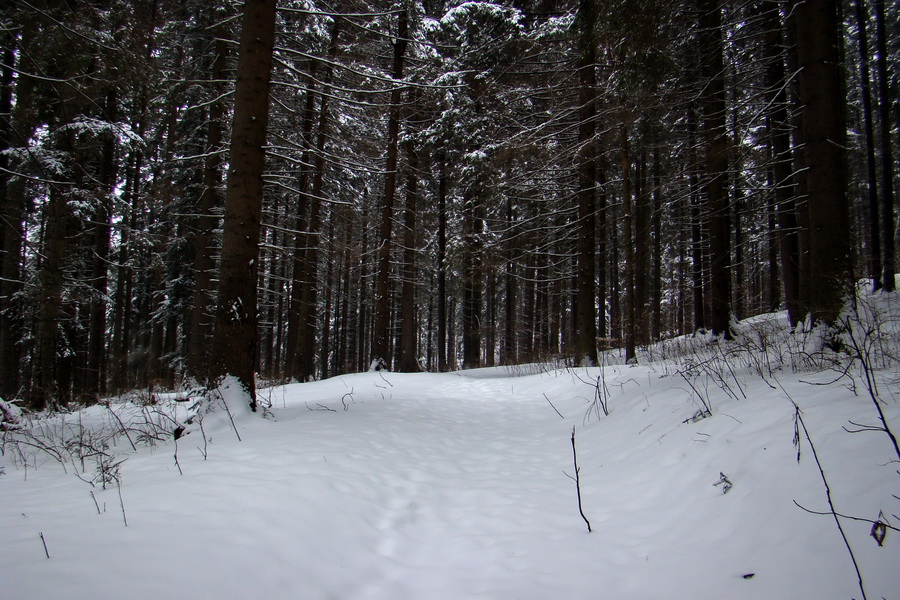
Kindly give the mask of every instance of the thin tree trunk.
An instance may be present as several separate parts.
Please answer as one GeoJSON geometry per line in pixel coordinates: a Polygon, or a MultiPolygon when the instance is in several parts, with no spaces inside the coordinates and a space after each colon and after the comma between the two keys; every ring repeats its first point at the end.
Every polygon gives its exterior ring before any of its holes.
{"type": "Polygon", "coordinates": [[[516,267],[514,259],[515,239],[514,234],[515,210],[514,201],[511,195],[506,198],[505,216],[507,235],[505,242],[504,295],[504,333],[502,345],[502,364],[506,365],[513,364],[518,360],[516,339],[517,301],[517,290],[515,273],[516,267]]]}
{"type": "MultiPolygon", "coordinates": [[[[362,371],[366,370],[366,363],[370,356],[368,344],[370,337],[369,294],[371,286],[369,282],[369,263],[364,254],[360,259],[360,277],[359,296],[357,320],[357,353],[356,358],[357,370],[362,371]]],[[[361,233],[361,248],[365,250],[368,246],[368,227],[363,226],[361,233]]],[[[368,195],[364,190],[363,206],[368,208],[368,195]]]]}
{"type": "Polygon", "coordinates": [[[635,254],[633,240],[632,225],[634,200],[632,191],[631,160],[627,128],[622,124],[620,134],[623,189],[623,232],[625,291],[624,316],[623,315],[625,359],[626,363],[636,362],[635,319],[636,315],[635,298],[635,254]]]}
{"type": "Polygon", "coordinates": [[[594,32],[597,11],[595,0],[580,0],[577,19],[579,33],[578,44],[579,104],[578,155],[577,159],[578,189],[577,254],[575,312],[575,353],[577,364],[594,365],[598,363],[596,313],[596,212],[597,208],[596,191],[596,160],[594,139],[596,126],[596,44],[594,32]]]}
{"type": "Polygon", "coordinates": [[[705,194],[708,211],[710,254],[710,298],[711,308],[710,323],[713,333],[724,335],[725,339],[731,339],[731,293],[729,219],[730,212],[726,187],[726,174],[728,167],[726,116],[725,78],[723,55],[724,47],[719,0],[700,0],[698,4],[700,11],[700,48],[703,91],[700,98],[703,109],[703,122],[701,132],[705,153],[703,190],[705,194]]]}
{"type": "Polygon", "coordinates": [[[65,248],[69,235],[71,217],[66,198],[60,190],[52,187],[47,204],[46,225],[43,233],[42,258],[39,270],[40,302],[37,308],[37,316],[35,326],[35,350],[34,367],[29,403],[34,410],[41,410],[47,407],[57,393],[55,368],[59,333],[59,322],[62,314],[63,264],[65,257],[65,248]]]}
{"type": "Polygon", "coordinates": [[[437,157],[438,167],[438,216],[437,265],[437,341],[438,371],[443,372],[448,370],[448,345],[447,276],[447,167],[445,154],[441,150],[437,157]]]}
{"type": "MultiPolygon", "coordinates": [[[[94,216],[93,231],[94,242],[93,247],[94,260],[92,264],[89,345],[87,355],[87,367],[84,397],[90,402],[97,402],[105,391],[107,364],[107,325],[108,269],[111,235],[112,200],[116,184],[115,141],[111,133],[105,134],[101,143],[101,151],[97,208],[94,216]]],[[[116,122],[116,93],[111,91],[106,100],[105,117],[108,122],[116,122]]]]}
{"type": "MultiPolygon", "coordinates": [[[[389,331],[391,316],[390,276],[390,262],[392,246],[392,226],[398,171],[398,146],[400,129],[402,90],[396,83],[391,93],[389,113],[385,183],[382,205],[382,216],[378,255],[378,268],[376,284],[375,315],[373,350],[375,360],[380,360],[386,369],[392,364],[389,331]]],[[[392,78],[397,82],[403,78],[405,54],[408,43],[408,13],[403,9],[398,16],[398,25],[397,38],[392,42],[393,50],[392,78]]]]}
{"type": "MultiPolygon", "coordinates": [[[[336,265],[336,261],[327,259],[325,266],[324,281],[321,287],[324,294],[324,304],[322,312],[323,322],[320,338],[320,352],[319,356],[320,374],[322,379],[329,378],[329,359],[331,352],[332,329],[331,324],[333,320],[331,312],[334,301],[334,281],[336,265]]],[[[329,240],[334,238],[334,217],[333,212],[328,221],[328,226],[326,236],[329,240]]]]}
{"type": "Polygon", "coordinates": [[[696,132],[696,118],[693,110],[688,108],[689,184],[691,234],[692,290],[692,300],[693,332],[706,327],[706,321],[704,299],[704,289],[703,270],[704,266],[702,226],[703,214],[702,202],[699,190],[699,184],[697,172],[699,168],[695,152],[696,132]]]}
{"type": "Polygon", "coordinates": [[[608,261],[610,288],[609,292],[610,304],[610,313],[609,317],[610,325],[610,337],[616,340],[621,340],[624,335],[622,324],[622,313],[620,267],[621,258],[618,228],[620,217],[616,208],[615,197],[609,205],[609,220],[613,225],[608,232],[608,241],[607,245],[610,249],[610,260],[608,261]]]}
{"type": "Polygon", "coordinates": [[[310,174],[313,123],[315,115],[315,76],[318,62],[312,61],[309,67],[310,72],[306,80],[306,90],[305,105],[301,120],[301,135],[304,145],[298,181],[297,208],[294,225],[296,231],[292,264],[291,290],[288,311],[288,329],[285,352],[287,374],[293,378],[302,379],[298,350],[305,326],[305,320],[301,321],[301,306],[303,299],[303,290],[310,284],[307,280],[308,268],[306,264],[308,240],[308,221],[310,174]]]}
{"type": "Polygon", "coordinates": [[[636,345],[645,345],[649,343],[649,321],[648,316],[649,294],[649,279],[650,249],[649,218],[647,186],[646,149],[642,146],[635,153],[635,167],[632,181],[634,201],[632,211],[634,262],[634,285],[635,341],[636,345]]]}
{"type": "Polygon", "coordinates": [[[872,280],[873,291],[877,291],[883,287],[881,232],[881,217],[879,212],[877,167],[875,153],[875,145],[869,63],[868,35],[866,31],[868,16],[863,0],[853,0],[858,33],[859,68],[866,160],[866,183],[868,206],[868,247],[867,252],[869,275],[872,280]]]}
{"type": "MultiPolygon", "coordinates": [[[[767,187],[771,190],[767,197],[767,204],[766,208],[767,218],[766,244],[767,250],[768,276],[765,287],[765,297],[760,308],[763,312],[774,312],[780,309],[781,301],[780,287],[779,250],[778,244],[779,234],[777,227],[777,219],[778,209],[776,197],[774,191],[776,185],[773,168],[771,164],[767,169],[767,187]]],[[[774,160],[770,145],[769,159],[770,163],[774,160]]],[[[771,127],[767,123],[767,128],[771,127]]]]}
{"type": "MultiPolygon", "coordinates": [[[[596,255],[599,261],[597,272],[597,297],[598,313],[597,334],[599,338],[606,338],[610,335],[608,330],[609,320],[607,313],[608,286],[607,267],[608,259],[607,255],[608,225],[609,220],[607,215],[608,201],[606,189],[607,185],[605,170],[598,163],[597,176],[598,189],[596,255]]],[[[595,151],[595,156],[602,156],[599,146],[595,151]]]]}
{"type": "MultiPolygon", "coordinates": [[[[328,135],[329,121],[327,88],[323,87],[320,104],[319,119],[312,173],[313,177],[311,191],[308,197],[309,210],[306,255],[303,262],[304,267],[298,320],[301,331],[295,357],[295,374],[301,381],[315,377],[315,353],[319,320],[318,299],[319,285],[318,281],[322,198],[324,181],[325,161],[325,148],[328,135]]],[[[336,19],[332,28],[329,53],[329,61],[334,62],[338,53],[341,19],[336,19]]],[[[332,70],[329,65],[323,78],[326,82],[330,80],[332,70]]]]}
{"type": "Polygon", "coordinates": [[[892,155],[891,134],[891,113],[892,100],[890,92],[890,73],[888,67],[888,57],[885,8],[884,0],[874,0],[874,6],[876,30],[876,66],[879,91],[879,122],[882,171],[881,184],[882,195],[881,206],[881,220],[884,251],[882,281],[885,291],[895,291],[895,274],[896,270],[895,251],[894,212],[894,172],[895,166],[892,155]]]}
{"type": "Polygon", "coordinates": [[[496,362],[497,313],[497,280],[495,271],[490,264],[487,269],[486,294],[487,295],[486,304],[487,331],[484,335],[484,366],[489,367],[495,366],[496,362]]]}
{"type": "Polygon", "coordinates": [[[763,12],[766,33],[765,37],[766,83],[770,93],[771,112],[767,118],[768,140],[772,162],[773,192],[778,229],[777,244],[780,257],[780,273],[785,305],[791,327],[796,326],[802,317],[802,310],[799,267],[799,229],[795,196],[796,192],[791,145],[791,130],[783,49],[783,26],[781,20],[779,3],[772,1],[763,12]]]}
{"type": "Polygon", "coordinates": [[[652,224],[653,266],[652,274],[650,280],[651,324],[650,328],[651,336],[651,341],[657,341],[661,337],[662,307],[662,263],[663,259],[662,248],[662,224],[661,171],[659,151],[659,145],[655,144],[653,150],[653,162],[652,173],[653,181],[651,226],[652,224]]]}
{"type": "Polygon", "coordinates": [[[418,159],[414,143],[411,138],[404,143],[407,160],[406,196],[404,212],[403,260],[401,276],[402,282],[401,294],[399,355],[397,369],[402,372],[417,372],[421,370],[418,360],[417,349],[416,288],[417,271],[416,266],[416,241],[418,186],[418,159]]]}
{"type": "Polygon", "coordinates": [[[480,189],[470,189],[465,192],[463,200],[463,277],[462,325],[463,329],[463,368],[476,368],[481,366],[482,334],[483,268],[484,264],[482,236],[483,226],[480,189]]]}
{"type": "MultiPolygon", "coordinates": [[[[223,122],[225,118],[225,107],[220,100],[210,105],[208,118],[206,148],[203,171],[203,187],[198,203],[197,232],[194,239],[195,255],[193,268],[194,286],[190,330],[187,337],[188,346],[186,360],[188,375],[207,380],[210,338],[214,325],[209,314],[212,301],[213,285],[212,278],[215,267],[213,255],[213,236],[219,220],[213,213],[221,204],[219,188],[221,184],[221,170],[225,158],[220,152],[223,139],[223,122]]],[[[219,34],[214,44],[215,51],[210,76],[213,81],[217,82],[225,78],[225,61],[227,53],[227,43],[219,34]]],[[[213,84],[215,90],[218,84],[213,84]]]]}

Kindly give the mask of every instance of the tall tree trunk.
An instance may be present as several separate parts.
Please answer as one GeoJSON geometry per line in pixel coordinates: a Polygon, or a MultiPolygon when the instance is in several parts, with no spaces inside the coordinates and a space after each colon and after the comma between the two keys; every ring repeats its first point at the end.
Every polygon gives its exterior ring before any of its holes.
{"type": "Polygon", "coordinates": [[[85,177],[83,166],[76,151],[76,135],[72,123],[75,116],[79,116],[81,102],[74,88],[63,88],[60,93],[56,119],[52,126],[56,149],[70,167],[71,186],[52,185],[44,209],[38,281],[40,292],[40,303],[36,310],[36,317],[34,338],[35,354],[33,362],[32,386],[28,400],[34,409],[41,410],[52,401],[63,402],[69,400],[74,360],[71,353],[67,353],[65,366],[57,359],[64,302],[64,278],[69,256],[67,252],[76,224],[69,202],[72,194],[81,192],[85,177]]]}
{"type": "Polygon", "coordinates": [[[662,263],[663,259],[662,248],[662,208],[661,171],[659,151],[659,144],[655,144],[653,150],[653,167],[652,214],[651,218],[653,254],[653,269],[650,279],[651,327],[650,325],[651,341],[657,341],[661,337],[662,305],[662,263]]]}
{"type": "Polygon", "coordinates": [[[516,247],[514,223],[515,217],[515,207],[512,195],[508,195],[506,199],[505,214],[505,222],[507,234],[507,238],[504,242],[505,247],[504,270],[504,332],[502,346],[501,363],[505,365],[515,364],[518,358],[516,339],[517,304],[516,265],[514,258],[514,252],[516,247]]]}
{"type": "Polygon", "coordinates": [[[866,183],[868,206],[868,238],[867,259],[869,275],[872,280],[873,291],[877,291],[883,287],[882,273],[881,218],[879,211],[878,191],[872,104],[871,82],[869,64],[868,36],[866,31],[868,16],[863,0],[853,0],[854,10],[857,23],[860,79],[866,163],[866,183]]]}
{"type": "Polygon", "coordinates": [[[293,251],[291,289],[288,310],[287,338],[285,350],[287,374],[291,377],[302,380],[303,376],[299,358],[299,349],[305,329],[305,316],[301,321],[301,306],[303,299],[304,289],[312,283],[308,281],[307,248],[309,244],[308,219],[310,178],[312,159],[311,154],[313,146],[312,135],[315,113],[315,78],[318,62],[311,61],[306,82],[306,94],[300,127],[302,141],[304,145],[298,179],[297,209],[294,222],[295,238],[293,251]]]}
{"type": "Polygon", "coordinates": [[[417,273],[416,266],[416,241],[418,186],[418,159],[413,140],[409,138],[404,145],[407,158],[407,174],[406,197],[404,213],[403,261],[401,272],[402,285],[401,292],[399,355],[396,368],[402,372],[417,372],[421,370],[418,360],[417,351],[416,286],[417,273]]]}
{"type": "MultiPolygon", "coordinates": [[[[788,106],[791,110],[791,126],[786,128],[790,134],[788,147],[794,150],[782,156],[791,159],[789,171],[792,175],[793,209],[790,214],[785,211],[785,216],[794,215],[796,236],[797,309],[797,319],[805,321],[810,313],[810,243],[808,203],[809,199],[807,158],[804,146],[803,119],[799,108],[802,104],[799,89],[799,78],[795,75],[785,81],[789,97],[788,106]]],[[[790,19],[786,19],[783,30],[784,44],[788,50],[785,57],[788,73],[798,74],[799,69],[796,47],[796,32],[790,19]]],[[[798,0],[785,0],[785,13],[790,17],[798,0]]],[[[785,292],[786,302],[789,297],[787,287],[785,292]]],[[[779,226],[781,227],[781,213],[779,213],[779,226]]],[[[783,257],[783,267],[787,267],[783,257]]],[[[786,285],[789,278],[785,275],[786,285]]]]}
{"type": "Polygon", "coordinates": [[[67,199],[63,192],[56,188],[52,188],[47,202],[38,282],[41,290],[41,299],[36,311],[34,368],[32,376],[32,387],[29,397],[29,403],[34,410],[41,410],[47,407],[58,391],[56,384],[56,358],[59,341],[59,330],[62,311],[65,249],[70,233],[72,217],[67,204],[67,199]]]}
{"type": "Polygon", "coordinates": [[[796,191],[791,144],[791,125],[788,110],[787,80],[785,74],[783,31],[779,2],[770,2],[763,12],[765,35],[766,85],[769,90],[771,111],[767,118],[767,137],[772,163],[771,170],[773,180],[772,184],[778,231],[777,241],[780,258],[780,273],[785,305],[791,327],[795,327],[803,316],[801,298],[799,266],[799,229],[795,197],[796,191]]]}
{"type": "Polygon", "coordinates": [[[635,255],[632,229],[634,200],[632,189],[631,160],[627,127],[623,124],[620,132],[623,191],[623,213],[622,217],[623,231],[625,296],[623,320],[625,357],[626,363],[636,362],[635,319],[636,315],[635,298],[635,255]]]}
{"type": "Polygon", "coordinates": [[[437,160],[438,164],[438,216],[437,265],[437,341],[438,371],[443,372],[448,370],[448,330],[447,291],[447,196],[447,172],[446,157],[443,151],[439,151],[437,160]]]}
{"type": "Polygon", "coordinates": [[[885,5],[884,0],[874,0],[874,7],[876,30],[876,51],[877,57],[876,66],[879,91],[879,124],[882,171],[881,184],[882,195],[881,206],[881,220],[884,251],[882,279],[885,291],[894,291],[896,266],[894,220],[894,172],[895,166],[892,155],[891,136],[892,138],[891,115],[892,98],[890,92],[890,77],[894,74],[889,72],[887,43],[885,5]]]}
{"type": "MultiPolygon", "coordinates": [[[[4,34],[2,51],[3,65],[0,74],[0,399],[14,399],[20,392],[20,341],[22,330],[20,317],[15,308],[17,295],[21,289],[23,276],[21,254],[24,232],[23,224],[24,208],[24,181],[11,182],[7,171],[11,165],[5,152],[15,141],[14,127],[13,110],[14,71],[16,67],[17,45],[16,36],[10,31],[4,34]]],[[[19,76],[17,105],[29,104],[28,93],[23,88],[31,89],[32,81],[22,84],[24,78],[19,76]]]]}
{"type": "Polygon", "coordinates": [[[703,207],[699,187],[698,173],[699,166],[695,151],[696,141],[696,117],[693,109],[688,107],[688,157],[690,210],[691,250],[691,263],[693,332],[707,326],[705,313],[703,272],[704,268],[702,224],[703,218],[703,207]]]}
{"type": "MultiPolygon", "coordinates": [[[[771,163],[774,159],[770,144],[768,157],[770,164],[766,170],[766,185],[770,191],[767,196],[766,211],[766,230],[767,268],[767,278],[765,286],[765,295],[759,308],[761,312],[774,312],[779,310],[781,305],[781,295],[778,240],[779,234],[777,227],[777,215],[778,209],[774,191],[776,184],[773,169],[771,163]]],[[[771,127],[767,123],[767,129],[771,127]]]]}
{"type": "MultiPolygon", "coordinates": [[[[598,315],[597,333],[599,338],[606,338],[610,335],[608,329],[607,300],[609,296],[608,289],[607,265],[608,261],[607,253],[608,227],[608,202],[606,188],[607,184],[605,170],[602,166],[598,165],[597,175],[598,191],[596,255],[599,261],[597,272],[597,304],[599,308],[598,315]]],[[[601,156],[598,139],[595,155],[601,156]]]]}
{"type": "MultiPolygon", "coordinates": [[[[324,281],[321,282],[321,286],[317,283],[316,288],[321,287],[324,294],[324,300],[322,309],[323,323],[320,337],[319,360],[321,379],[329,378],[329,359],[331,352],[331,335],[333,318],[331,313],[334,300],[334,280],[336,265],[334,260],[327,260],[324,270],[324,281]]],[[[334,238],[334,213],[328,220],[328,228],[323,232],[329,240],[334,238]]],[[[315,349],[314,345],[311,350],[315,349]]]]}
{"type": "MultiPolygon", "coordinates": [[[[390,262],[392,246],[392,224],[397,181],[400,120],[401,87],[396,83],[391,93],[389,113],[385,183],[382,207],[382,217],[378,255],[378,270],[376,284],[374,340],[373,351],[375,359],[381,361],[387,369],[392,363],[389,328],[391,318],[390,275],[390,262]]],[[[403,9],[398,16],[398,25],[397,38],[392,42],[393,52],[392,78],[398,82],[403,78],[405,54],[408,43],[408,13],[403,9]]]]}
{"type": "Polygon", "coordinates": [[[719,0],[700,0],[698,4],[700,11],[699,51],[701,56],[703,122],[701,132],[705,154],[703,189],[707,201],[710,250],[710,296],[711,306],[710,325],[715,334],[724,335],[725,339],[731,339],[731,291],[729,221],[730,214],[727,190],[728,148],[726,125],[725,73],[723,56],[724,50],[721,15],[719,0]]]}
{"type": "Polygon", "coordinates": [[[225,202],[223,242],[219,273],[220,284],[216,310],[215,343],[216,353],[215,366],[217,375],[231,374],[239,380],[245,391],[251,410],[256,411],[255,375],[258,348],[257,279],[266,134],[276,11],[276,0],[247,0],[244,6],[238,63],[228,180],[225,202]]]}
{"type": "Polygon", "coordinates": [[[484,358],[484,367],[492,367],[496,365],[497,325],[497,279],[495,271],[490,264],[486,270],[486,308],[487,330],[483,336],[485,348],[483,352],[484,358]]]}
{"type": "MultiPolygon", "coordinates": [[[[194,238],[195,256],[193,268],[194,284],[190,330],[187,336],[186,366],[188,375],[204,380],[208,377],[210,338],[214,324],[209,315],[213,289],[212,277],[215,267],[213,256],[213,236],[219,220],[213,213],[221,204],[219,189],[224,158],[220,151],[223,140],[223,122],[225,118],[225,105],[219,100],[212,103],[209,108],[207,129],[206,152],[202,176],[202,190],[198,204],[196,226],[197,230],[194,238]]],[[[228,47],[220,31],[213,46],[215,54],[212,63],[210,75],[213,82],[218,82],[225,78],[225,65],[228,47]]],[[[218,83],[213,83],[213,91],[218,91],[218,83]]]]}
{"type": "Polygon", "coordinates": [[[340,299],[340,326],[339,330],[340,338],[338,350],[336,354],[335,363],[336,370],[343,372],[349,372],[352,368],[347,356],[352,356],[352,345],[355,338],[350,321],[350,310],[351,302],[354,302],[354,287],[352,283],[352,264],[351,259],[352,255],[351,248],[353,244],[354,230],[354,223],[350,215],[346,213],[347,223],[344,229],[341,277],[342,292],[340,299]]]}
{"type": "MultiPolygon", "coordinates": [[[[308,232],[301,280],[302,284],[298,320],[301,331],[294,360],[295,370],[294,376],[303,381],[315,377],[315,355],[319,318],[318,298],[319,286],[318,278],[322,220],[321,214],[325,167],[325,150],[329,129],[328,88],[323,85],[319,111],[319,119],[313,164],[311,193],[307,197],[309,208],[307,227],[308,232]]],[[[334,62],[338,51],[341,26],[341,19],[336,19],[332,28],[329,52],[329,61],[334,62]]],[[[331,78],[332,69],[330,65],[325,70],[324,79],[327,83],[331,78]]]]}
{"type": "MultiPolygon", "coordinates": [[[[105,391],[107,367],[107,323],[108,269],[111,235],[112,202],[117,180],[115,153],[115,141],[112,133],[105,133],[101,142],[101,149],[98,196],[93,226],[93,259],[91,278],[91,291],[89,343],[84,398],[90,402],[97,402],[105,391]]],[[[115,122],[117,117],[117,101],[116,94],[113,90],[107,96],[104,117],[109,122],[115,122]]]]}
{"type": "Polygon", "coordinates": [[[580,0],[577,19],[578,29],[579,120],[578,133],[578,193],[577,250],[575,318],[575,356],[578,364],[593,365],[598,363],[596,313],[596,220],[597,200],[595,140],[596,120],[596,45],[594,30],[597,18],[596,0],[580,0]]]}
{"type": "MultiPolygon", "coordinates": [[[[366,369],[367,362],[370,358],[369,348],[370,338],[370,327],[369,294],[371,290],[369,272],[369,262],[363,253],[359,261],[359,280],[361,284],[359,288],[359,296],[357,320],[357,353],[356,358],[357,370],[362,371],[366,369]]],[[[361,232],[361,249],[368,249],[368,232],[369,228],[364,225],[361,232]]],[[[368,194],[364,189],[362,203],[363,207],[368,208],[368,194]]]]}
{"type": "Polygon", "coordinates": [[[810,268],[810,311],[814,320],[831,325],[836,324],[841,310],[852,289],[850,230],[845,161],[845,111],[838,44],[840,30],[833,1],[825,0],[799,0],[792,9],[791,19],[795,34],[795,51],[799,69],[798,92],[801,105],[802,138],[804,142],[807,173],[810,268]]]}
{"type": "Polygon", "coordinates": [[[621,340],[624,336],[622,324],[622,312],[620,268],[621,260],[619,230],[618,224],[620,220],[616,206],[615,197],[608,206],[609,214],[609,221],[614,225],[609,229],[607,247],[610,248],[610,256],[607,262],[609,273],[608,279],[610,283],[609,296],[610,300],[609,317],[609,329],[610,337],[614,340],[621,340]]]}
{"type": "Polygon", "coordinates": [[[482,236],[483,226],[481,199],[481,190],[469,188],[463,196],[463,274],[463,285],[462,322],[463,332],[463,368],[476,368],[481,366],[482,334],[483,268],[484,264],[482,236]]]}
{"type": "Polygon", "coordinates": [[[678,335],[683,335],[687,333],[688,316],[690,303],[688,301],[688,287],[690,280],[688,269],[688,257],[690,249],[688,241],[692,227],[691,210],[691,200],[690,185],[687,186],[687,193],[682,193],[682,198],[676,201],[675,212],[675,221],[685,225],[677,228],[676,239],[678,251],[678,259],[674,273],[677,284],[677,312],[674,324],[678,335]]]}

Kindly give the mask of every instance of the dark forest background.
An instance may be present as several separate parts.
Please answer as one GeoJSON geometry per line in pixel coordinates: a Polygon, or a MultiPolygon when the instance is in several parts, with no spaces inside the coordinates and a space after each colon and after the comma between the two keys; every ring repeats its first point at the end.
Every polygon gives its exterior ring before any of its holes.
{"type": "Polygon", "coordinates": [[[278,0],[271,46],[263,34],[241,43],[241,25],[275,1],[215,2],[196,0],[13,0],[0,11],[0,398],[22,398],[33,408],[84,401],[138,387],[173,387],[215,376],[238,341],[252,356],[252,369],[268,380],[302,380],[367,369],[376,361],[395,371],[442,370],[546,360],[595,364],[599,350],[622,347],[625,361],[634,359],[636,346],[703,329],[728,339],[734,320],[786,308],[792,326],[833,325],[859,277],[892,292],[896,255],[895,180],[898,170],[900,6],[880,0],[517,0],[509,2],[278,0]],[[254,228],[253,218],[226,212],[226,197],[250,156],[231,154],[241,105],[267,114],[258,244],[248,233],[253,255],[221,260],[228,223],[254,228]],[[271,84],[262,98],[235,93],[242,60],[246,77],[258,76],[255,59],[271,59],[271,84]],[[230,334],[222,322],[246,308],[252,333],[230,334]],[[252,288],[224,293],[235,272],[252,288]]]}

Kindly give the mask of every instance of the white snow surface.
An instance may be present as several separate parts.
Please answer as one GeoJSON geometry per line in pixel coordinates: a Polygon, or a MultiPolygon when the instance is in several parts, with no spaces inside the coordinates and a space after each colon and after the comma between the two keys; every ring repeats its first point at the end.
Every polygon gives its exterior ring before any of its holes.
{"type": "MultiPolygon", "coordinates": [[[[504,599],[846,599],[862,597],[851,558],[832,517],[801,510],[829,511],[822,478],[801,427],[798,464],[793,400],[799,405],[840,514],[900,525],[900,479],[893,447],[884,432],[846,432],[878,421],[858,370],[817,372],[773,363],[771,349],[760,372],[749,359],[715,360],[730,351],[725,343],[687,338],[680,345],[658,346],[637,365],[558,369],[537,365],[442,374],[363,373],[261,390],[270,417],[253,414],[227,393],[234,424],[222,408],[205,413],[202,431],[195,422],[177,443],[169,439],[149,444],[135,438],[136,452],[122,434],[113,441],[120,486],[87,483],[96,473],[96,456],[62,463],[28,446],[6,446],[0,483],[0,595],[7,600],[196,598],[201,599],[405,600],[504,599]],[[590,534],[578,511],[571,437],[574,426],[584,513],[594,529],[590,534]],[[598,378],[605,383],[608,416],[594,400],[598,378]],[[712,417],[690,420],[702,406],[698,392],[711,407],[712,417]],[[726,494],[720,483],[724,475],[733,486],[726,494]]],[[[883,548],[870,536],[871,522],[841,519],[869,598],[900,598],[900,532],[889,530],[883,548]]],[[[74,432],[131,423],[151,410],[123,401],[41,420],[43,431],[74,432]]],[[[885,415],[900,432],[897,373],[880,372],[885,415]]],[[[185,404],[162,398],[178,421],[186,419],[185,404]]]]}

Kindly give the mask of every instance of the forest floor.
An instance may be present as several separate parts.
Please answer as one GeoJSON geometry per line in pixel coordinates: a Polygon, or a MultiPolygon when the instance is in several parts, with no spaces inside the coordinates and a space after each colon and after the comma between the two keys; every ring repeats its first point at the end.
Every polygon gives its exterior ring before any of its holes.
{"type": "MultiPolygon", "coordinates": [[[[593,368],[558,368],[542,364],[438,374],[366,373],[264,389],[265,416],[248,412],[228,390],[213,403],[175,402],[167,395],[148,405],[135,396],[64,414],[21,417],[20,429],[6,433],[0,480],[0,596],[13,600],[74,598],[142,600],[161,597],[374,600],[534,599],[862,599],[855,561],[868,598],[900,598],[900,532],[888,528],[882,547],[871,534],[874,520],[900,527],[900,478],[894,446],[885,431],[855,431],[881,425],[860,364],[839,353],[807,351],[816,335],[788,334],[780,314],[743,322],[738,341],[726,343],[699,335],[643,349],[639,365],[611,364],[593,368]],[[583,511],[593,532],[579,513],[573,449],[573,430],[583,511]],[[187,428],[178,442],[160,434],[177,422],[187,428]],[[829,508],[823,471],[846,539],[845,543],[829,508]]],[[[900,375],[894,362],[871,356],[882,413],[900,434],[900,375]]],[[[882,306],[900,323],[900,306],[893,300],[882,306]]],[[[882,338],[896,343],[896,331],[882,338]]]]}

